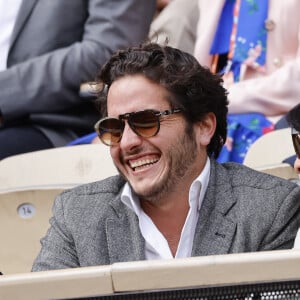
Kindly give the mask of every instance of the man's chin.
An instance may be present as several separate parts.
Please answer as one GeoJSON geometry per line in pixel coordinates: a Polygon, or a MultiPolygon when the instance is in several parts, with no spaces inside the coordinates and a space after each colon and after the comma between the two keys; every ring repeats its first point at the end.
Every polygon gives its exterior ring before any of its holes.
{"type": "Polygon", "coordinates": [[[132,188],[136,195],[139,197],[145,198],[146,197],[151,197],[151,196],[153,189],[154,188],[138,185],[139,186],[135,185],[131,185],[132,188]]]}
{"type": "Polygon", "coordinates": [[[151,202],[157,202],[162,197],[164,193],[162,188],[156,185],[152,185],[154,186],[140,187],[142,186],[136,187],[132,187],[133,190],[137,196],[140,200],[145,200],[151,202]]]}

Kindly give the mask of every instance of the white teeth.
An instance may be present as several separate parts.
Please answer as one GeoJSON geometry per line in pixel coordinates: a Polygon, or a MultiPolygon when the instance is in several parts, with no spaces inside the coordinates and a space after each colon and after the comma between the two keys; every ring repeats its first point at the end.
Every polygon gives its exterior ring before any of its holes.
{"type": "Polygon", "coordinates": [[[130,161],[131,168],[134,168],[132,169],[146,165],[152,164],[158,161],[158,159],[144,159],[146,160],[142,160],[131,162],[130,161]]]}

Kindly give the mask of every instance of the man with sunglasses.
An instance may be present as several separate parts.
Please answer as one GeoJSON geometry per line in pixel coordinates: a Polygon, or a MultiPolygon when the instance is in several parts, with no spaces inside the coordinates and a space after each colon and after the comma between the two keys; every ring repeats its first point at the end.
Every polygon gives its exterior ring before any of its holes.
{"type": "Polygon", "coordinates": [[[215,161],[226,138],[227,118],[227,91],[223,88],[221,78],[200,65],[193,56],[174,48],[152,43],[120,51],[114,54],[100,72],[98,85],[102,85],[99,97],[103,117],[95,126],[100,140],[110,147],[111,156],[120,174],[102,181],[84,185],[63,193],[55,201],[50,229],[42,242],[42,248],[33,266],[33,271],[108,264],[123,261],[162,259],[291,248],[300,224],[300,186],[282,179],[258,172],[236,163],[219,164],[215,161]]]}

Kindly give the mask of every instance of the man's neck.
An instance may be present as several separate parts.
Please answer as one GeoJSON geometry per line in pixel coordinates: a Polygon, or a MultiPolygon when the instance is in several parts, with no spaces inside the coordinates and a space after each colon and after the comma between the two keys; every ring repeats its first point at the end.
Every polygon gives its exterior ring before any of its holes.
{"type": "Polygon", "coordinates": [[[152,221],[158,229],[164,236],[168,243],[173,256],[175,256],[178,246],[180,239],[181,234],[189,209],[189,205],[188,196],[180,199],[178,197],[175,199],[170,198],[168,202],[163,205],[155,205],[147,201],[141,201],[141,206],[145,213],[150,217],[152,221]]]}

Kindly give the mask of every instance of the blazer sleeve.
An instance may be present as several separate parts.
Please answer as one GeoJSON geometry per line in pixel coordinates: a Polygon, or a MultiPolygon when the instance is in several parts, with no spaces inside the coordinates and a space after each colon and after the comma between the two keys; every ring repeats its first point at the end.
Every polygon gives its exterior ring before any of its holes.
{"type": "Polygon", "coordinates": [[[32,266],[32,271],[39,271],[56,269],[73,268],[80,267],[79,262],[75,246],[75,242],[72,235],[71,231],[68,227],[68,224],[65,218],[65,208],[63,204],[62,195],[59,195],[55,200],[53,207],[53,215],[50,220],[50,224],[51,226],[48,230],[47,234],[41,240],[41,249],[32,266]]]}
{"type": "Polygon", "coordinates": [[[292,188],[289,193],[284,197],[280,206],[276,213],[268,232],[267,231],[258,249],[261,251],[277,250],[284,249],[289,249],[293,247],[295,238],[298,230],[300,226],[300,190],[299,186],[295,186],[293,190],[292,188]]]}
{"type": "MultiPolygon", "coordinates": [[[[80,84],[94,79],[98,68],[106,62],[114,51],[140,42],[147,37],[149,28],[155,9],[155,0],[91,0],[86,2],[88,13],[88,17],[84,26],[82,40],[67,47],[61,48],[27,60],[15,65],[0,73],[0,109],[2,113],[4,122],[18,119],[34,113],[50,113],[66,110],[80,104],[81,99],[78,95],[80,84]]],[[[59,26],[54,23],[62,20],[53,20],[53,26],[59,26]]],[[[64,1],[61,2],[62,10],[64,1]]],[[[75,11],[74,14],[81,13],[75,11]]]]}

